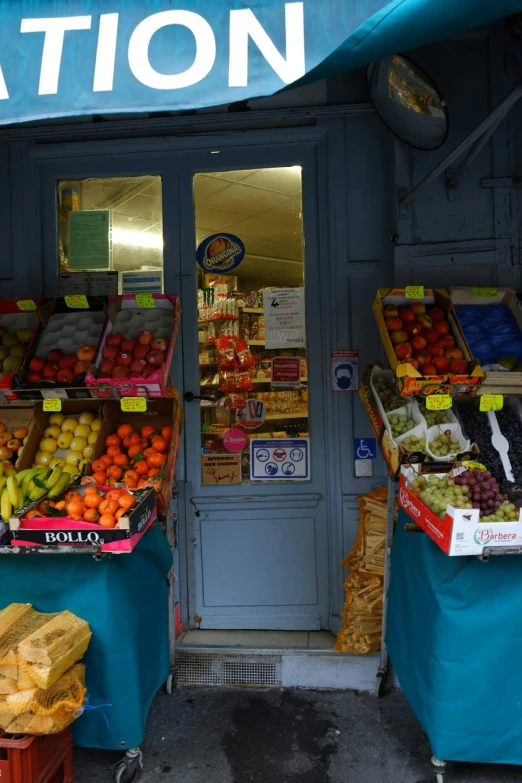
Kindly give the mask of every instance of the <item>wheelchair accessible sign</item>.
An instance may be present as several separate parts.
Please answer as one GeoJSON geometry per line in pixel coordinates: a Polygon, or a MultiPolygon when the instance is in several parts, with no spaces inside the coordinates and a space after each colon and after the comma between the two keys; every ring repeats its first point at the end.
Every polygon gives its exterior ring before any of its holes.
{"type": "Polygon", "coordinates": [[[276,480],[280,481],[297,480],[302,481],[310,479],[310,464],[309,441],[308,437],[300,439],[252,439],[250,443],[251,453],[250,452],[251,476],[251,481],[265,481],[276,480]]]}

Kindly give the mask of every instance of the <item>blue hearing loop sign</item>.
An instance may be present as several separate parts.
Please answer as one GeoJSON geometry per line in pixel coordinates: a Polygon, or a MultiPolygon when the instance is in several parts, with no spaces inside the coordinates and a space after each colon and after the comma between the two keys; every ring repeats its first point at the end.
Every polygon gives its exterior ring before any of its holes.
{"type": "Polygon", "coordinates": [[[377,453],[376,438],[354,438],[354,459],[376,459],[377,453]]]}

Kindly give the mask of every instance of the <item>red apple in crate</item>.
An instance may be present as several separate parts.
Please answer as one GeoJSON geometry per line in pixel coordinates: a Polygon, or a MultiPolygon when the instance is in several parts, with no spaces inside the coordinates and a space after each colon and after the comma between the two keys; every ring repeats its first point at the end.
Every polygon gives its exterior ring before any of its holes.
{"type": "MultiPolygon", "coordinates": [[[[393,317],[385,320],[386,327],[389,332],[402,329],[403,325],[402,319],[397,317],[393,317]]],[[[153,343],[157,343],[157,340],[154,340],[153,343]]]]}
{"type": "Polygon", "coordinates": [[[147,367],[147,362],[143,359],[134,359],[130,365],[130,370],[133,375],[142,375],[147,367]]]}
{"type": "Polygon", "coordinates": [[[154,339],[154,334],[149,331],[145,330],[140,332],[137,339],[140,344],[149,346],[154,339]]]}
{"type": "Polygon", "coordinates": [[[43,376],[41,373],[37,372],[28,372],[26,379],[28,383],[37,383],[43,380],[43,376]]]}
{"type": "Polygon", "coordinates": [[[44,359],[40,357],[33,357],[30,361],[29,366],[29,370],[37,373],[41,373],[46,363],[44,359]]]}
{"type": "Polygon", "coordinates": [[[407,332],[410,338],[416,335],[420,335],[422,330],[422,326],[417,322],[413,321],[414,322],[408,322],[403,325],[403,329],[407,332]]]}
{"type": "Polygon", "coordinates": [[[87,344],[80,346],[76,353],[77,359],[82,362],[91,362],[95,359],[96,352],[95,348],[87,344]]]}
{"type": "Polygon", "coordinates": [[[415,320],[421,324],[422,326],[426,328],[431,329],[433,325],[433,322],[430,316],[425,313],[422,313],[416,316],[415,315],[415,320]]]}
{"type": "MultiPolygon", "coordinates": [[[[405,342],[408,340],[408,335],[406,331],[402,330],[397,330],[390,333],[390,339],[393,344],[397,344],[405,342]]],[[[150,361],[150,355],[147,360],[150,361]]]]}
{"type": "Polygon", "coordinates": [[[464,355],[462,351],[456,347],[452,347],[445,350],[444,354],[448,359],[453,360],[459,360],[463,359],[464,355]]]}
{"type": "Polygon", "coordinates": [[[400,359],[409,359],[412,355],[412,349],[410,344],[406,342],[395,345],[395,352],[396,356],[400,359]]]}
{"type": "MultiPolygon", "coordinates": [[[[163,338],[155,338],[151,344],[151,349],[154,351],[166,352],[168,347],[168,341],[163,338]]],[[[402,326],[402,320],[401,325],[396,328],[400,330],[402,326]]],[[[399,320],[401,319],[396,319],[399,320]]]]}
{"type": "Polygon", "coordinates": [[[102,355],[104,359],[110,359],[114,360],[119,352],[119,347],[115,345],[106,345],[102,351],[102,355]]]}
{"type": "Polygon", "coordinates": [[[450,365],[449,361],[446,357],[442,356],[435,356],[433,359],[433,363],[437,369],[438,373],[443,374],[447,373],[449,371],[450,365]]]}
{"type": "Polygon", "coordinates": [[[63,350],[56,348],[50,350],[47,355],[47,362],[51,364],[58,364],[59,360],[63,355],[63,350]]]}
{"type": "Polygon", "coordinates": [[[54,380],[56,376],[59,369],[56,365],[51,365],[47,364],[43,369],[43,375],[44,379],[50,380],[54,380]]]}
{"type": "Polygon", "coordinates": [[[149,378],[156,370],[157,368],[151,365],[148,365],[147,369],[144,371],[143,375],[145,379],[149,378]]]}
{"type": "Polygon", "coordinates": [[[420,302],[416,302],[411,304],[411,308],[416,315],[426,312],[426,308],[424,303],[420,302]]]}
{"type": "Polygon", "coordinates": [[[120,344],[120,351],[127,353],[132,353],[136,344],[136,340],[129,338],[124,338],[120,344]]]}
{"type": "Polygon", "coordinates": [[[428,376],[437,375],[437,370],[434,364],[431,363],[427,363],[422,366],[421,371],[424,376],[428,376]]]}
{"type": "Polygon", "coordinates": [[[16,452],[22,445],[22,441],[19,439],[15,438],[11,438],[7,443],[6,445],[11,451],[16,452]]]}
{"type": "Polygon", "coordinates": [[[118,332],[114,331],[109,334],[106,340],[106,345],[119,347],[120,343],[124,339],[122,334],[118,332]]]}
{"type": "Polygon", "coordinates": [[[86,372],[89,366],[89,362],[85,361],[79,361],[75,366],[73,369],[73,376],[77,376],[86,372]]]}
{"type": "Polygon", "coordinates": [[[395,317],[397,316],[399,311],[397,307],[394,305],[389,304],[385,304],[383,308],[383,313],[386,318],[389,317],[395,317]]]}
{"type": "Polygon", "coordinates": [[[439,356],[443,356],[444,350],[442,347],[435,343],[430,343],[427,347],[427,351],[432,357],[439,356]]]}
{"type": "Polygon", "coordinates": [[[0,446],[6,446],[9,441],[12,437],[11,433],[7,432],[5,432],[0,435],[0,446]]]}
{"type": "Polygon", "coordinates": [[[129,373],[128,367],[122,366],[117,366],[113,369],[112,373],[112,377],[115,378],[128,377],[129,373]]]}
{"type": "Polygon", "coordinates": [[[147,363],[154,367],[158,367],[162,365],[165,359],[164,353],[160,351],[152,351],[147,358],[147,363]]]}
{"type": "Polygon", "coordinates": [[[456,359],[450,363],[450,372],[457,375],[467,375],[469,371],[468,362],[462,359],[456,359]]]}
{"type": "Polygon", "coordinates": [[[442,335],[439,339],[438,344],[445,349],[453,347],[455,344],[455,339],[450,335],[442,335]]]}
{"type": "Polygon", "coordinates": [[[56,376],[56,382],[63,383],[69,383],[73,380],[74,376],[72,370],[68,369],[60,369],[56,376]]]}
{"type": "Polygon", "coordinates": [[[441,320],[446,318],[446,313],[441,308],[435,307],[433,307],[428,310],[428,314],[432,319],[434,322],[438,320],[441,320]]]}
{"type": "Polygon", "coordinates": [[[424,336],[428,343],[437,343],[439,339],[440,335],[432,328],[423,328],[421,333],[423,337],[424,336]]]}
{"type": "Polygon", "coordinates": [[[420,367],[422,368],[422,366],[426,363],[432,362],[431,361],[431,356],[426,351],[422,351],[415,354],[414,357],[418,362],[420,367]]]}
{"type": "Polygon", "coordinates": [[[67,369],[72,370],[77,363],[78,359],[75,354],[64,354],[59,360],[58,365],[59,369],[67,369]]]}
{"type": "Polygon", "coordinates": [[[124,367],[129,367],[133,360],[133,356],[131,353],[121,352],[116,357],[116,365],[124,367]]]}
{"type": "Polygon", "coordinates": [[[410,308],[409,307],[405,307],[400,310],[400,311],[399,315],[403,322],[410,322],[415,320],[415,315],[414,311],[410,308]]]}
{"type": "Polygon", "coordinates": [[[407,360],[403,363],[408,363],[417,370],[419,369],[419,365],[418,360],[414,358],[411,358],[407,360]]]}
{"type": "Polygon", "coordinates": [[[440,335],[444,335],[449,334],[450,329],[449,324],[446,320],[435,320],[433,326],[433,327],[440,335]]]}
{"type": "Polygon", "coordinates": [[[149,346],[138,343],[135,347],[133,351],[133,356],[134,354],[135,359],[145,359],[150,351],[150,347],[149,346]]]}
{"type": "Polygon", "coordinates": [[[109,376],[117,365],[114,359],[104,358],[101,363],[99,368],[101,373],[105,376],[109,376]]]}
{"type": "Polygon", "coordinates": [[[411,344],[412,348],[415,352],[419,351],[423,351],[427,346],[427,342],[426,338],[421,335],[415,335],[411,340],[411,344]]]}

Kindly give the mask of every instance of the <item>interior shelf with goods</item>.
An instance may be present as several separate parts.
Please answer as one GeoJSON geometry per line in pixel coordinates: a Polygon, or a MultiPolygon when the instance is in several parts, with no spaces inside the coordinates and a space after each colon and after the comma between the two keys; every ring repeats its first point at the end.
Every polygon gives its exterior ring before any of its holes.
{"type": "Polygon", "coordinates": [[[457,289],[446,290],[381,289],[373,307],[392,369],[376,364],[366,366],[359,392],[392,479],[399,481],[399,503],[412,519],[412,525],[425,531],[448,555],[487,555],[498,546],[517,554],[522,552],[522,384],[518,378],[522,368],[522,313],[520,299],[512,289],[457,289]]]}
{"type": "MultiPolygon", "coordinates": [[[[306,348],[267,348],[264,324],[263,291],[271,289],[262,286],[263,281],[241,274],[241,265],[233,275],[222,275],[198,271],[199,279],[198,305],[200,394],[214,399],[203,399],[201,403],[201,421],[202,455],[227,452],[222,437],[232,428],[238,426],[238,411],[245,407],[247,399],[263,403],[263,420],[253,431],[245,428],[247,444],[241,455],[242,482],[250,480],[250,457],[248,443],[253,438],[287,438],[308,437],[308,377],[306,348]],[[299,358],[300,379],[287,387],[272,383],[272,360],[276,357],[299,358]]],[[[293,264],[289,266],[288,285],[293,287],[297,281],[293,264]]],[[[281,269],[286,269],[282,261],[281,269]]]]}

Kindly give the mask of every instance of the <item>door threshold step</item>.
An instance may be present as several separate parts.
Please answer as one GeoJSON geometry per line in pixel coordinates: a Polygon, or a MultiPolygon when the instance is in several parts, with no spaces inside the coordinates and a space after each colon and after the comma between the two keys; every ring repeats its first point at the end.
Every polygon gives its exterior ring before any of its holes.
{"type": "Polygon", "coordinates": [[[262,630],[190,630],[183,633],[177,640],[177,645],[183,648],[190,647],[237,648],[275,650],[289,649],[298,650],[304,650],[333,651],[336,640],[336,636],[326,631],[284,631],[262,630]]]}
{"type": "Polygon", "coordinates": [[[250,648],[214,646],[181,646],[176,648],[176,661],[177,681],[180,686],[247,687],[257,688],[280,687],[294,687],[314,689],[373,691],[380,658],[378,653],[361,656],[337,653],[325,649],[275,648],[250,648]]]}

